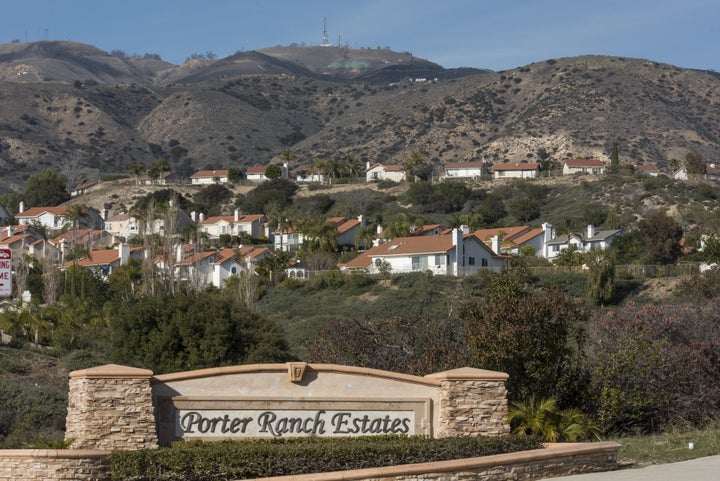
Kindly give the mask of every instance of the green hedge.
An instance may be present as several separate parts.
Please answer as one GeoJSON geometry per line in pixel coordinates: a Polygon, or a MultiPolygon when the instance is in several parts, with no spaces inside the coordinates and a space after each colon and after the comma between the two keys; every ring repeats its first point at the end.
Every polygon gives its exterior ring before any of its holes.
{"type": "Polygon", "coordinates": [[[339,438],[303,438],[239,441],[201,442],[177,443],[170,447],[151,450],[116,452],[111,455],[112,480],[152,481],[160,480],[167,481],[220,481],[337,471],[467,458],[540,448],[542,444],[539,440],[527,437],[484,437],[432,439],[416,436],[410,437],[386,436],[380,437],[339,438]]]}

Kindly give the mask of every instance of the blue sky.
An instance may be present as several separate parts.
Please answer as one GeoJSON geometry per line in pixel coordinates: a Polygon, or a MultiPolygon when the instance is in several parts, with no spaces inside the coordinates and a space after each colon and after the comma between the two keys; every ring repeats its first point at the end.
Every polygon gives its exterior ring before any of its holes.
{"type": "Polygon", "coordinates": [[[192,54],[211,51],[221,58],[239,51],[293,43],[317,46],[322,40],[323,19],[327,18],[329,39],[355,48],[380,46],[409,52],[448,67],[470,67],[504,70],[547,59],[588,54],[598,54],[642,58],[688,68],[720,70],[720,2],[715,0],[358,0],[351,2],[344,0],[126,0],[115,2],[99,0],[3,0],[0,21],[0,44],[12,41],[69,40],[91,44],[107,51],[118,49],[130,54],[156,53],[169,62],[181,63],[192,54]]]}

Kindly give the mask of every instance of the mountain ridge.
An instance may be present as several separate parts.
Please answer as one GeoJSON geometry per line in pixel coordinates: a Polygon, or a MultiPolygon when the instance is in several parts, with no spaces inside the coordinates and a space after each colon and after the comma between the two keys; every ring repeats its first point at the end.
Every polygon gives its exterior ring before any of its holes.
{"type": "Polygon", "coordinates": [[[118,58],[91,46],[61,42],[30,46],[19,44],[0,45],[0,187],[0,191],[20,191],[28,175],[54,165],[72,179],[94,180],[105,175],[124,175],[132,162],[149,164],[164,156],[175,171],[185,176],[197,169],[266,165],[287,148],[295,153],[294,167],[310,166],[318,158],[345,158],[349,154],[369,162],[400,163],[416,150],[436,165],[457,161],[514,162],[589,157],[608,159],[612,142],[618,141],[622,163],[652,163],[667,171],[690,151],[698,151],[709,164],[720,161],[720,76],[715,72],[686,69],[647,60],[597,55],[551,59],[504,71],[470,70],[457,74],[425,60],[392,51],[340,49],[333,47],[276,47],[255,52],[241,52],[221,60],[196,58],[176,67],[157,58],[118,58]],[[56,76],[68,70],[76,74],[62,83],[31,80],[39,76],[56,76]],[[328,75],[324,68],[341,59],[342,72],[328,75]],[[256,72],[259,61],[278,69],[274,74],[256,72]],[[33,64],[37,71],[19,76],[20,67],[33,64]],[[46,56],[31,63],[22,51],[46,56]],[[134,77],[161,81],[123,82],[134,77]],[[73,68],[59,68],[73,58],[73,68]],[[115,83],[103,84],[103,75],[115,83]]]}

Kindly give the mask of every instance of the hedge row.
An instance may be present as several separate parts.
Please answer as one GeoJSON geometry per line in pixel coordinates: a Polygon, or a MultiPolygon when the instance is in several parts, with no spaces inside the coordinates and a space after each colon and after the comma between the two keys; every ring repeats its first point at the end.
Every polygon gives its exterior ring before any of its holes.
{"type": "Polygon", "coordinates": [[[408,437],[386,436],[380,437],[341,438],[303,438],[263,440],[177,443],[170,447],[151,450],[116,452],[111,455],[112,479],[118,481],[181,481],[221,481],[347,470],[458,459],[482,456],[540,448],[542,444],[539,440],[527,437],[483,437],[432,439],[416,436],[408,437]]]}

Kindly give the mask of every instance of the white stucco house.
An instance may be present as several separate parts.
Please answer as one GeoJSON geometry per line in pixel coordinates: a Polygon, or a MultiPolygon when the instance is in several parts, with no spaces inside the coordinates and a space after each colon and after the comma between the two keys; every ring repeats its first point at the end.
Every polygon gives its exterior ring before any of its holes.
{"type": "Polygon", "coordinates": [[[603,161],[594,159],[569,159],[564,162],[562,171],[563,175],[584,174],[591,174],[595,175],[604,174],[606,166],[603,161]]]}
{"type": "MultiPolygon", "coordinates": [[[[19,213],[15,217],[19,225],[33,224],[35,221],[51,231],[62,229],[64,226],[73,224],[69,217],[70,206],[34,207],[27,209],[24,208],[24,203],[21,201],[19,213]]],[[[88,207],[84,216],[78,220],[78,224],[83,227],[93,229],[104,229],[104,222],[99,211],[91,207],[88,207]]]]}
{"type": "Polygon", "coordinates": [[[406,177],[406,172],[402,165],[390,165],[374,164],[366,168],[366,182],[370,182],[384,180],[389,180],[397,182],[405,181],[406,177]]]}
{"type": "Polygon", "coordinates": [[[192,184],[199,185],[206,185],[218,183],[220,184],[228,182],[228,168],[223,170],[204,170],[198,171],[191,175],[190,179],[192,184]]]}
{"type": "Polygon", "coordinates": [[[524,179],[531,178],[535,178],[539,176],[540,168],[540,163],[531,162],[527,163],[502,163],[493,165],[493,179],[516,178],[520,178],[524,179]]]}
{"type": "MultiPolygon", "coordinates": [[[[259,182],[264,181],[268,179],[265,174],[266,170],[268,166],[250,166],[246,169],[245,176],[246,180],[251,181],[259,182]]],[[[284,162],[282,165],[278,165],[281,171],[280,178],[287,179],[289,178],[289,174],[288,163],[284,162]]]]}
{"type": "Polygon", "coordinates": [[[589,252],[595,250],[603,250],[610,246],[613,240],[622,234],[621,230],[617,229],[597,231],[593,225],[588,225],[585,232],[580,232],[553,236],[552,225],[544,223],[543,227],[546,239],[551,238],[545,244],[544,257],[551,259],[555,258],[562,250],[573,246],[580,252],[589,252]]]}
{"type": "Polygon", "coordinates": [[[424,272],[428,271],[434,274],[456,276],[471,275],[482,268],[501,269],[505,263],[505,258],[496,254],[484,243],[473,234],[465,234],[462,229],[453,229],[449,234],[433,236],[399,237],[374,247],[347,263],[339,266],[341,270],[348,271],[361,269],[375,275],[386,269],[393,273],[424,272]]]}
{"type": "Polygon", "coordinates": [[[211,216],[199,222],[200,228],[202,232],[208,234],[209,237],[215,239],[224,234],[237,236],[243,233],[250,235],[252,237],[261,237],[264,233],[264,226],[266,219],[265,214],[241,214],[239,210],[235,209],[233,216],[211,216]]]}
{"type": "MultiPolygon", "coordinates": [[[[325,218],[325,222],[331,224],[335,227],[335,239],[338,246],[355,244],[355,238],[359,229],[365,227],[366,223],[364,216],[361,215],[356,218],[336,217],[325,218]]],[[[273,243],[275,251],[293,252],[301,249],[307,237],[304,233],[295,228],[292,227],[281,230],[277,228],[273,233],[273,243]]]]}
{"type": "Polygon", "coordinates": [[[539,228],[532,228],[529,226],[514,226],[508,227],[475,230],[473,234],[481,240],[497,254],[510,254],[519,255],[522,248],[526,246],[531,246],[535,251],[535,256],[542,256],[544,252],[545,229],[539,228]]]}
{"type": "Polygon", "coordinates": [[[444,164],[442,178],[443,180],[464,179],[480,179],[486,170],[485,162],[452,162],[444,164]]]}

